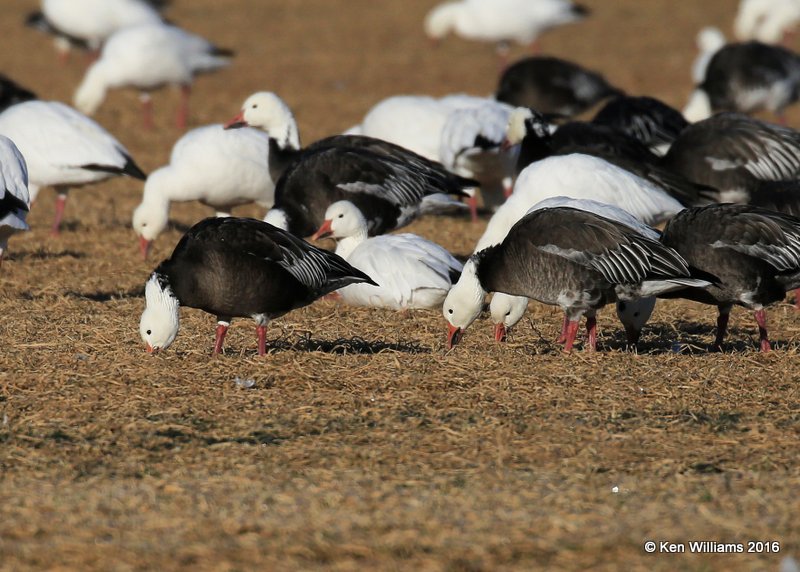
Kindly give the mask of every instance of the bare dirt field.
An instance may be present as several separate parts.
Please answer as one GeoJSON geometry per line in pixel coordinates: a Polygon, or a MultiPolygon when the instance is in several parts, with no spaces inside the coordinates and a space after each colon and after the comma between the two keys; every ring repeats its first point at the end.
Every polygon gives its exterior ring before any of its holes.
{"type": "MultiPolygon", "coordinates": [[[[554,343],[561,317],[555,308],[535,305],[505,346],[494,343],[487,319],[477,322],[453,352],[444,351],[444,321],[438,311],[399,314],[319,302],[273,323],[270,354],[256,357],[253,323],[239,319],[230,330],[225,356],[211,358],[214,317],[183,308],[181,333],[172,348],[156,357],[145,353],[138,335],[144,281],[158,261],[168,255],[184,229],[210,212],[200,205],[176,205],[170,215],[176,226],[161,236],[148,263],[140,260],[129,218],[141,195],[141,182],[121,180],[72,193],[61,238],[48,236],[54,195],[43,191],[29,219],[33,230],[12,240],[0,282],[0,570],[394,570],[457,571],[554,570],[777,570],[781,559],[800,550],[800,400],[797,369],[800,329],[794,307],[784,304],[769,312],[776,351],[760,356],[753,317],[735,309],[726,353],[708,354],[716,311],[686,302],[661,302],[645,332],[638,356],[622,350],[624,337],[610,307],[601,317],[600,353],[561,355],[554,343]],[[646,554],[644,541],[779,541],[780,554],[646,554]],[[235,378],[255,381],[251,389],[238,387],[235,378]],[[670,351],[677,340],[687,352],[670,351]]],[[[198,80],[194,90],[192,126],[227,120],[253,90],[274,90],[294,108],[305,143],[356,124],[372,104],[394,93],[491,93],[498,66],[492,48],[452,38],[432,51],[422,35],[421,20],[435,0],[174,0],[169,18],[239,52],[231,69],[198,80]]],[[[690,91],[689,67],[694,55],[694,34],[703,24],[716,23],[729,33],[736,1],[586,0],[595,13],[587,22],[546,35],[543,49],[602,71],[628,92],[652,94],[680,106],[690,91]]],[[[2,0],[0,70],[47,98],[69,101],[86,65],[81,55],[60,67],[48,40],[20,24],[36,0],[2,0]]],[[[167,91],[155,95],[157,132],[141,131],[136,93],[112,92],[96,118],[122,140],[147,172],[165,163],[179,134],[171,124],[178,94],[167,91]]],[[[417,222],[410,228],[460,254],[467,254],[484,227],[460,218],[438,218],[417,222]]],[[[790,125],[800,125],[796,109],[789,114],[790,125]]],[[[254,206],[239,213],[262,216],[254,206]]]]}

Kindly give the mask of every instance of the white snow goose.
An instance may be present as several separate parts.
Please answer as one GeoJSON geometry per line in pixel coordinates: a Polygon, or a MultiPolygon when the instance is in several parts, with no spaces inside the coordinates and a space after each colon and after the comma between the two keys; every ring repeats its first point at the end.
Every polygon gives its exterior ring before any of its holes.
{"type": "Polygon", "coordinates": [[[3,256],[7,248],[9,238],[19,232],[28,230],[26,219],[30,204],[28,189],[28,176],[25,160],[14,143],[6,137],[0,135],[0,265],[2,264],[3,256]]]}
{"type": "Polygon", "coordinates": [[[196,74],[213,71],[227,66],[233,53],[229,50],[218,47],[199,36],[192,34],[174,26],[156,23],[125,28],[112,35],[103,47],[100,58],[87,71],[74,97],[75,106],[83,112],[90,115],[94,114],[103,102],[109,88],[131,87],[140,90],[145,128],[153,127],[152,104],[149,92],[167,85],[178,86],[181,91],[181,103],[178,110],[176,122],[179,129],[185,129],[188,119],[188,104],[193,78],[196,74]]]}
{"type": "MultiPolygon", "coordinates": [[[[574,199],[566,197],[553,197],[539,202],[530,209],[527,213],[546,208],[567,207],[590,212],[625,225],[646,237],[655,240],[659,239],[659,232],[642,223],[626,211],[611,205],[588,199],[574,199]]],[[[508,331],[523,317],[528,305],[528,298],[518,297],[498,292],[494,294],[490,304],[490,313],[494,324],[495,340],[504,341],[508,331]]],[[[645,297],[627,301],[617,301],[616,308],[617,315],[626,331],[628,344],[634,346],[639,340],[643,326],[647,323],[656,303],[656,297],[645,297]]],[[[558,343],[564,343],[568,325],[568,319],[565,315],[558,343]]]]}
{"type": "Polygon", "coordinates": [[[68,195],[69,189],[105,180],[114,176],[126,175],[142,180],[147,177],[136,164],[124,146],[96,122],[62,103],[34,100],[13,105],[0,114],[0,133],[12,139],[25,157],[28,169],[31,202],[35,201],[42,186],[53,186],[57,193],[56,212],[52,232],[58,235],[68,195]]]}
{"type": "Polygon", "coordinates": [[[579,114],[606,98],[623,94],[621,90],[611,85],[599,74],[583,68],[575,63],[552,57],[530,57],[514,63],[501,75],[495,96],[497,100],[515,107],[526,107],[535,109],[544,114],[553,114],[569,117],[579,114]]]}
{"type": "Polygon", "coordinates": [[[764,122],[740,114],[722,113],[688,126],[675,141],[663,159],[662,165],[695,183],[719,189],[719,202],[748,203],[794,214],[800,214],[800,189],[797,184],[800,173],[800,133],[792,129],[764,122]]]}
{"type": "Polygon", "coordinates": [[[582,210],[558,207],[538,210],[526,215],[511,229],[501,244],[488,248],[471,257],[464,266],[461,277],[448,294],[443,305],[443,314],[448,323],[448,347],[458,342],[462,333],[479,315],[487,292],[498,292],[531,298],[546,304],[560,306],[569,318],[564,351],[571,351],[581,316],[587,314],[588,350],[596,349],[596,321],[593,314],[608,303],[656,295],[693,285],[700,287],[707,285],[706,281],[692,278],[686,262],[673,250],[618,222],[582,210]]]}
{"type": "Polygon", "coordinates": [[[348,201],[341,201],[331,204],[325,214],[325,220],[313,238],[333,237],[337,242],[336,253],[353,266],[371,277],[379,286],[364,283],[350,285],[337,291],[344,303],[359,306],[369,306],[401,310],[440,307],[448,291],[460,275],[463,265],[444,248],[417,235],[405,233],[368,237],[367,221],[357,207],[348,201]]]}
{"type": "Polygon", "coordinates": [[[787,291],[800,287],[800,219],[779,213],[747,205],[724,204],[688,209],[680,213],[667,224],[661,236],[661,242],[680,253],[692,266],[717,277],[718,282],[704,289],[688,288],[674,296],[718,306],[717,335],[713,346],[719,349],[725,336],[729,315],[733,305],[739,305],[753,311],[759,328],[760,349],[763,353],[771,349],[767,329],[765,308],[771,304],[783,300],[787,291]]]}
{"type": "Polygon", "coordinates": [[[765,110],[772,112],[780,123],[784,122],[783,112],[786,107],[796,101],[800,95],[800,59],[797,54],[781,47],[755,42],[727,44],[718,50],[708,63],[703,81],[696,87],[683,111],[684,116],[691,122],[702,120],[715,113],[724,111],[750,113],[765,110]]]}
{"type": "Polygon", "coordinates": [[[593,124],[614,128],[636,139],[645,145],[651,152],[663,157],[671,144],[689,124],[680,112],[655,98],[644,96],[637,97],[631,96],[619,96],[608,101],[592,119],[593,124]]]}
{"type": "Polygon", "coordinates": [[[272,179],[277,182],[291,164],[300,160],[306,153],[315,152],[325,148],[338,147],[348,147],[360,149],[403,162],[407,163],[437,179],[449,181],[454,185],[459,185],[470,198],[470,205],[474,219],[476,215],[475,192],[474,187],[478,185],[477,181],[450,173],[439,163],[402,146],[383,139],[362,135],[334,135],[315,142],[304,148],[300,148],[300,140],[296,121],[290,109],[282,99],[272,92],[258,92],[248,97],[238,114],[226,124],[226,130],[247,126],[262,130],[269,134],[269,168],[272,179]]]}
{"type": "Polygon", "coordinates": [[[685,205],[699,205],[717,201],[718,195],[715,189],[689,180],[681,174],[664,167],[658,157],[649,151],[648,147],[636,138],[626,134],[614,127],[582,122],[570,122],[557,128],[554,132],[542,115],[528,108],[519,108],[510,115],[506,144],[519,146],[516,170],[520,174],[528,165],[547,157],[579,153],[602,159],[660,189],[685,205]]]}
{"type": "Polygon", "coordinates": [[[317,248],[290,234],[259,220],[227,217],[205,219],[192,227],[179,242],[169,259],[163,261],[154,271],[145,286],[146,306],[140,321],[140,334],[149,352],[168,348],[173,342],[179,330],[179,309],[181,305],[200,309],[216,316],[218,321],[214,350],[215,354],[221,352],[225,335],[233,317],[252,317],[257,325],[259,356],[266,353],[266,327],[269,321],[308,304],[328,293],[353,283],[372,283],[370,278],[333,253],[317,248]]]}
{"type": "Polygon", "coordinates": [[[134,211],[132,221],[133,227],[139,237],[142,256],[146,259],[151,243],[167,227],[170,205],[174,202],[198,201],[215,209],[218,216],[230,216],[234,207],[254,202],[268,209],[272,207],[274,200],[274,180],[270,175],[267,161],[268,147],[268,135],[254,129],[226,130],[219,124],[193,129],[180,138],[173,147],[169,164],[152,172],[146,180],[141,203],[134,211]]]}
{"type": "Polygon", "coordinates": [[[537,49],[536,41],[541,34],[553,28],[581,20],[588,14],[588,10],[584,7],[567,0],[457,0],[441,3],[428,13],[424,22],[424,28],[428,37],[435,41],[439,41],[451,32],[465,39],[493,43],[497,45],[498,53],[503,59],[507,55],[510,41],[537,49]]]}
{"type": "Polygon", "coordinates": [[[756,40],[766,43],[779,43],[785,40],[787,35],[795,28],[800,19],[800,2],[796,0],[741,0],[734,23],[734,31],[738,40],[756,40]]]}

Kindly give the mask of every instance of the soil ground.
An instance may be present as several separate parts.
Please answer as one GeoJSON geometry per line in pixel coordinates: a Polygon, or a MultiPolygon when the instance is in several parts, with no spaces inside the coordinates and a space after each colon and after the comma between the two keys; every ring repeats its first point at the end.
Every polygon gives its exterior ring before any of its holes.
{"type": "MultiPolygon", "coordinates": [[[[638,355],[623,351],[623,334],[610,308],[601,315],[600,352],[561,355],[553,342],[561,323],[557,309],[535,305],[504,346],[493,342],[488,320],[479,320],[453,352],[444,351],[444,321],[438,311],[406,313],[353,308],[322,301],[273,323],[269,356],[256,357],[253,324],[241,319],[232,326],[224,356],[211,358],[214,317],[183,308],[181,334],[169,352],[147,355],[137,334],[144,282],[157,261],[169,254],[184,229],[210,212],[198,204],[175,205],[172,228],[159,238],[150,261],[140,260],[129,218],[141,195],[141,182],[119,180],[72,192],[62,237],[48,236],[53,194],[44,191],[30,216],[31,232],[14,238],[0,280],[0,570],[427,570],[431,571],[592,570],[777,570],[781,559],[800,549],[798,433],[800,422],[797,370],[800,329],[794,307],[780,304],[769,312],[776,352],[759,355],[754,320],[739,308],[724,353],[708,353],[716,311],[681,301],[661,303],[645,331],[638,355]],[[644,541],[779,541],[780,554],[646,554],[644,541]],[[248,390],[236,379],[255,382],[248,390]]],[[[435,0],[225,0],[174,0],[169,18],[239,52],[231,69],[198,79],[193,93],[192,126],[227,120],[254,90],[275,90],[293,107],[306,143],[351,126],[376,102],[392,94],[491,93],[499,71],[492,47],[451,38],[434,51],[422,36],[421,21],[435,0]]],[[[688,69],[694,56],[694,34],[704,24],[718,24],[729,34],[736,1],[590,0],[591,19],[544,36],[544,50],[596,69],[630,93],[648,93],[680,107],[691,89],[688,69]]],[[[48,99],[69,100],[86,66],[82,55],[60,66],[48,40],[20,24],[35,0],[2,0],[0,69],[48,99]]],[[[179,134],[171,125],[178,94],[166,90],[155,95],[157,132],[141,131],[136,93],[112,92],[97,115],[148,172],[165,163],[179,134]]],[[[456,217],[422,220],[409,228],[461,254],[468,254],[484,227],[456,217]]],[[[800,126],[800,114],[792,111],[788,122],[800,126]]],[[[255,206],[238,214],[262,216],[255,206]]]]}

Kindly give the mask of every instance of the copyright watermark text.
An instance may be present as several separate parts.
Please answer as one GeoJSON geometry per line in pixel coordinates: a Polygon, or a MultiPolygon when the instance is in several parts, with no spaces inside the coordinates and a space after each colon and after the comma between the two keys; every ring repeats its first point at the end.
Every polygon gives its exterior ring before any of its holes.
{"type": "Polygon", "coordinates": [[[772,540],[739,542],[727,542],[703,540],[699,541],[676,542],[659,540],[646,540],[643,546],[645,553],[668,554],[690,553],[699,554],[712,554],[717,553],[721,554],[738,553],[779,553],[781,548],[780,542],[772,540]]]}

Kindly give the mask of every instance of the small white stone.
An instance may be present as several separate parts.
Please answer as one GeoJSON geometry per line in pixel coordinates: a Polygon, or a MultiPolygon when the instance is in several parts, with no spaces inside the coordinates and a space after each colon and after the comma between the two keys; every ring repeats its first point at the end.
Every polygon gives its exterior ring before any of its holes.
{"type": "Polygon", "coordinates": [[[612,493],[616,494],[619,493],[619,486],[616,486],[616,485],[611,488],[612,493]]]}
{"type": "Polygon", "coordinates": [[[254,379],[244,379],[237,377],[234,380],[237,387],[244,389],[250,389],[254,387],[256,383],[254,379]]]}

